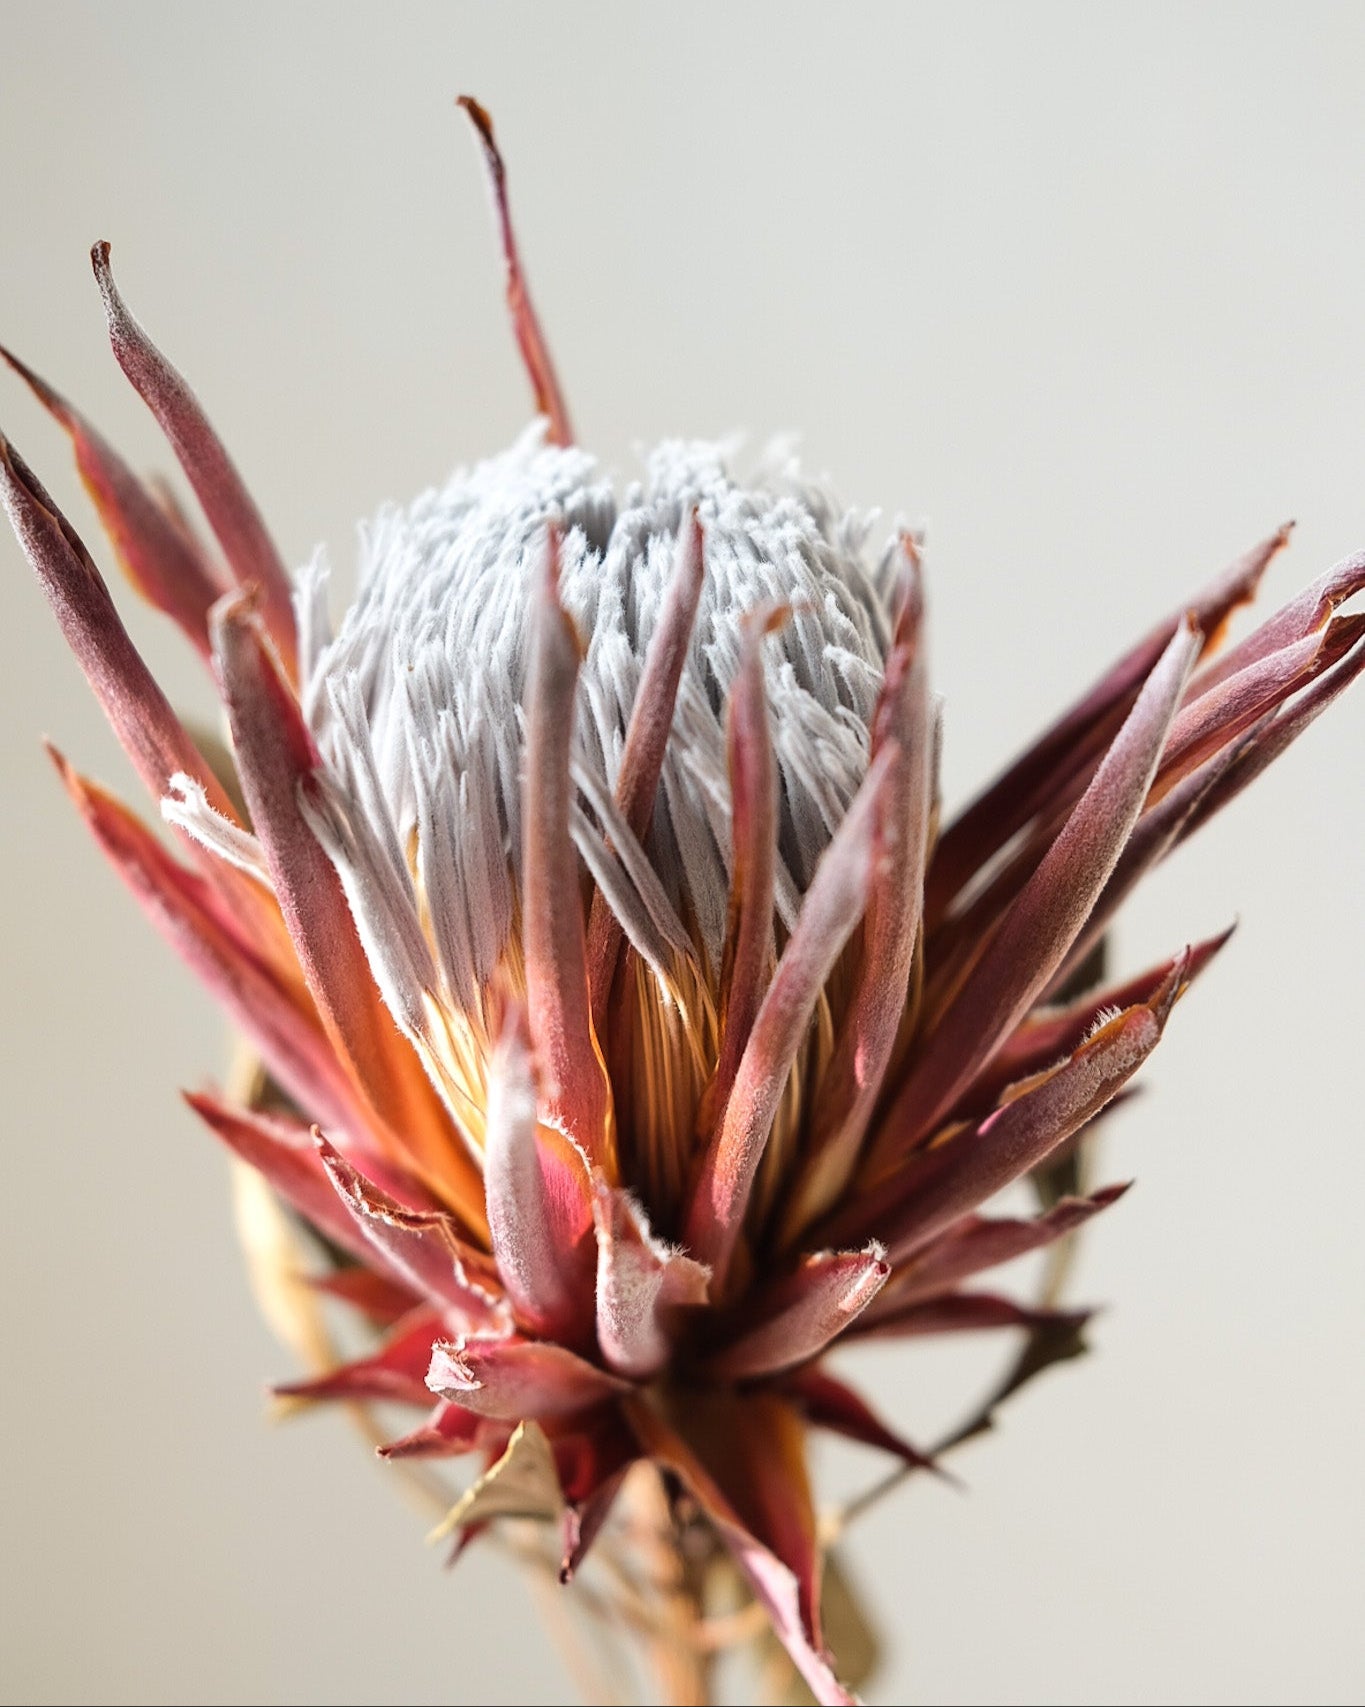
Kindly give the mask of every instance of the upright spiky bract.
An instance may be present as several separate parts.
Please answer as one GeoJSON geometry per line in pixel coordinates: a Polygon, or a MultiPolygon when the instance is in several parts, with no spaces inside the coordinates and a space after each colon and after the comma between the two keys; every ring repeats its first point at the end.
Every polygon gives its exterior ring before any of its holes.
{"type": "Polygon", "coordinates": [[[820,1554],[803,1450],[808,1428],[825,1428],[927,1464],[820,1362],[836,1342],[1011,1325],[1033,1330],[1039,1364],[1071,1343],[1083,1317],[1026,1306],[968,1284],[993,1267],[1066,1236],[1120,1193],[1063,1195],[1032,1220],[981,1213],[1005,1186],[1049,1167],[1122,1090],[1155,1047],[1176,1001],[1224,939],[1188,948],[1123,985],[1064,996],[1132,885],[1240,790],[1365,668],[1365,618],[1334,613],[1365,585],[1365,556],[1341,564],[1228,652],[1214,648],[1288,534],[1277,532],[1143,638],[966,811],[940,826],[919,543],[903,534],[868,561],[864,528],[784,468],[737,484],[714,446],[665,444],[620,500],[579,449],[521,272],[492,125],[467,102],[492,170],[515,326],[542,418],[515,446],[370,527],[358,595],[333,634],[319,568],[291,582],[251,500],[189,389],[125,309],[101,243],[93,255],[116,357],[166,433],[218,543],[210,550],[67,403],[13,357],[10,363],[71,436],[82,476],[127,573],[211,664],[232,734],[233,775],[217,774],[146,671],[84,546],[14,449],[0,440],[4,503],[72,649],[178,842],[175,853],[113,797],[56,760],[90,829],[156,926],[220,999],[268,1075],[268,1098],[191,1097],[207,1124],[323,1242],[322,1289],[359,1307],[376,1329],[372,1350],[280,1390],[301,1400],[393,1401],[424,1413],[383,1451],[392,1459],[478,1456],[486,1471],[449,1523],[469,1538],[507,1513],[558,1521],[566,1578],[591,1547],[633,1465],[659,1470],[667,1523],[702,1530],[730,1554],[817,1699],[844,1702],[820,1629],[820,1554]]]}

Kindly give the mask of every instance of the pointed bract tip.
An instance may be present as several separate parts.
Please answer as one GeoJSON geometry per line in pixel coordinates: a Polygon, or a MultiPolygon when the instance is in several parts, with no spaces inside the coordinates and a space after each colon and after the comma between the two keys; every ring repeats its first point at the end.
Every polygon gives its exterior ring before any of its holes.
{"type": "Polygon", "coordinates": [[[250,580],[224,594],[214,603],[209,612],[210,629],[216,634],[219,630],[241,627],[257,614],[262,597],[262,590],[258,581],[250,580]]]}
{"type": "Polygon", "coordinates": [[[546,522],[546,544],[545,575],[554,598],[557,604],[561,568],[564,531],[562,521],[559,517],[553,516],[546,522]]]}
{"type": "Polygon", "coordinates": [[[110,261],[111,245],[107,240],[100,240],[93,245],[90,252],[92,269],[105,306],[107,317],[111,319],[124,308],[113,279],[110,261]]]}
{"type": "Polygon", "coordinates": [[[799,607],[795,601],[779,600],[770,600],[754,606],[743,612],[740,618],[741,631],[746,645],[757,647],[763,638],[785,626],[799,607]]]}
{"type": "Polygon", "coordinates": [[[497,154],[492,117],[487,109],[472,95],[462,94],[456,97],[456,106],[463,110],[478,134],[486,150],[497,159],[498,167],[501,171],[501,161],[497,154]]]}
{"type": "Polygon", "coordinates": [[[1191,969],[1194,958],[1194,949],[1187,944],[1175,958],[1168,973],[1146,1004],[1158,1027],[1163,1029],[1175,1004],[1189,986],[1191,969]]]}
{"type": "Polygon", "coordinates": [[[27,466],[11,440],[0,428],[0,465],[18,483],[28,488],[28,483],[23,477],[27,470],[27,466]]]}
{"type": "Polygon", "coordinates": [[[1273,559],[1288,546],[1297,523],[1293,518],[1282,523],[1249,553],[1250,567],[1244,571],[1244,603],[1254,599],[1273,559]]]}
{"type": "Polygon", "coordinates": [[[66,792],[77,808],[88,821],[93,821],[98,815],[98,803],[91,783],[46,736],[42,744],[66,792]]]}
{"type": "Polygon", "coordinates": [[[921,555],[911,536],[903,532],[899,537],[901,562],[897,578],[894,621],[894,643],[903,648],[912,644],[924,614],[924,586],[921,555]]]}
{"type": "Polygon", "coordinates": [[[517,988],[508,969],[500,964],[494,970],[483,998],[488,1033],[500,1043],[523,1045],[529,1053],[531,1046],[529,1016],[525,997],[517,988]]]}
{"type": "Polygon", "coordinates": [[[261,621],[262,590],[258,582],[249,581],[219,597],[209,608],[207,622],[211,659],[216,678],[220,678],[229,657],[242,655],[242,648],[255,645],[269,654],[272,664],[278,669],[278,655],[261,621]]]}
{"type": "Polygon", "coordinates": [[[18,532],[22,528],[19,519],[25,506],[30,505],[40,512],[60,534],[67,550],[74,554],[84,569],[107,595],[103,582],[83,542],[12,440],[0,432],[0,498],[18,532]]]}
{"type": "Polygon", "coordinates": [[[0,343],[0,357],[27,385],[40,402],[65,426],[70,410],[64,399],[31,368],[6,346],[0,343]]]}
{"type": "Polygon", "coordinates": [[[43,736],[41,740],[42,747],[69,792],[75,792],[75,786],[80,780],[77,772],[62,752],[49,737],[43,736]]]}
{"type": "Polygon", "coordinates": [[[914,570],[919,571],[922,567],[922,548],[921,543],[909,528],[900,528],[897,532],[897,542],[899,550],[914,570]]]}
{"type": "Polygon", "coordinates": [[[684,527],[690,548],[695,560],[691,564],[692,573],[699,584],[703,579],[705,572],[705,530],[701,519],[699,505],[694,502],[690,507],[684,527]]]}

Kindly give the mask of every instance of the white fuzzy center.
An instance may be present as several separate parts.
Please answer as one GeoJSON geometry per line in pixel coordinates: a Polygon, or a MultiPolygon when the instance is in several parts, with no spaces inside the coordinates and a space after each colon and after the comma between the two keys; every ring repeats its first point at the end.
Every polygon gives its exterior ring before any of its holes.
{"type": "Polygon", "coordinates": [[[780,788],[779,905],[789,916],[861,779],[888,637],[886,568],[863,563],[867,520],[843,514],[786,468],[769,470],[742,487],[731,481],[719,446],[665,443],[649,458],[647,484],[629,487],[620,502],[586,453],[546,446],[537,427],[502,455],[460,472],[404,509],[387,508],[363,531],[359,592],[333,639],[326,629],[323,568],[316,563],[299,590],[305,709],[331,773],[330,805],[317,826],[342,875],[381,982],[400,1019],[411,1015],[417,984],[469,1010],[501,956],[513,924],[520,859],[521,776],[532,584],[551,519],[563,527],[561,596],[587,647],[578,692],[576,747],[580,770],[612,789],[642,667],[669,578],[679,528],[695,502],[705,535],[705,581],[647,851],[669,900],[717,966],[725,922],[731,842],[723,709],[740,656],[743,615],[771,599],[793,604],[793,618],[765,644],[765,667],[780,788]]]}

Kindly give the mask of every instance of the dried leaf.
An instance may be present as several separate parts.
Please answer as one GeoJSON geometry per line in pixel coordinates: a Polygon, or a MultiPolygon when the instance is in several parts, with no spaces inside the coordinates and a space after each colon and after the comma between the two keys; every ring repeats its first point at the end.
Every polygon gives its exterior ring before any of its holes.
{"type": "Polygon", "coordinates": [[[522,1421],[516,1425],[503,1455],[472,1484],[427,1538],[434,1543],[475,1525],[502,1518],[560,1521],[564,1511],[564,1502],[550,1444],[543,1430],[534,1421],[522,1421]]]}

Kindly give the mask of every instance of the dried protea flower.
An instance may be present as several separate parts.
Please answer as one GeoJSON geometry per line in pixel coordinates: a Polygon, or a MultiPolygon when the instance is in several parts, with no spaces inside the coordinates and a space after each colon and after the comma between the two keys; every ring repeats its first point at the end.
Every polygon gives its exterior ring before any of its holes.
{"type": "Polygon", "coordinates": [[[190,737],[135,651],[87,550],[15,450],[0,440],[5,505],[80,664],[179,843],[175,854],[110,794],[56,761],[91,830],[156,925],[218,997],[255,1054],[237,1099],[198,1093],[190,1103],[251,1173],[255,1211],[309,1230],[319,1270],[308,1288],[275,1271],[275,1314],[320,1367],[279,1390],[296,1401],[390,1402],[420,1412],[380,1450],[402,1463],[472,1456],[480,1472],[444,1522],[461,1544],[505,1521],[539,1520],[564,1579],[572,1577],[628,1486],[635,1517],[613,1537],[636,1625],[652,1632],[670,1699],[704,1700],[726,1558],[820,1702],[851,1701],[821,1634],[821,1550],[804,1457],[807,1430],[825,1429],[883,1449],[912,1470],[936,1465],[823,1366],[836,1343],[1013,1325],[1030,1335],[1013,1375],[977,1414],[1077,1345],[1084,1314],[982,1290],[978,1275],[1064,1238],[1121,1194],[1085,1188],[1077,1143],[1153,1052],[1175,1004],[1225,939],[1213,937],[1112,988],[1084,979],[1115,911],[1142,876],[1240,791],[1365,667],[1365,618],[1334,613],[1365,585],[1365,555],[1342,564],[1226,652],[1217,643],[1288,535],[1279,530],[1145,636],[963,813],[940,826],[919,541],[904,533],[869,557],[864,527],[782,465],[737,482],[715,446],[666,443],[620,499],[572,439],[560,391],[525,288],[488,117],[468,102],[492,175],[516,326],[540,419],[515,446],[368,528],[358,595],[332,632],[319,563],[292,582],[199,403],[123,306],[102,244],[93,255],[116,357],[164,430],[218,542],[214,551],[45,382],[9,358],[67,432],[120,564],[213,666],[232,740],[226,765],[190,737]],[[321,1328],[320,1297],[352,1305],[373,1336],[360,1355],[339,1360],[321,1328]],[[1026,1175],[1044,1200],[1032,1219],[981,1212],[1026,1175]]]}

